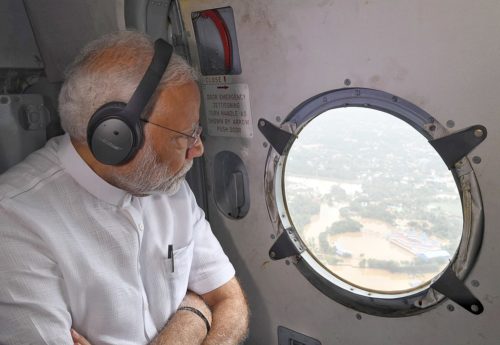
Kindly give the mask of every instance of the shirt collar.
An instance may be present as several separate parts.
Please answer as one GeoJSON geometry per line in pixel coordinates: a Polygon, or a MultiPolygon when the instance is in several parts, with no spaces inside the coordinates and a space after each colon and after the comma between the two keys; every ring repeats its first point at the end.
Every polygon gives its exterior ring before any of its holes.
{"type": "Polygon", "coordinates": [[[74,180],[90,193],[99,199],[116,206],[124,206],[125,204],[130,202],[131,196],[129,193],[110,184],[103,179],[94,172],[79,155],[71,142],[69,134],[63,134],[58,150],[58,155],[62,165],[66,172],[70,174],[74,180]]]}

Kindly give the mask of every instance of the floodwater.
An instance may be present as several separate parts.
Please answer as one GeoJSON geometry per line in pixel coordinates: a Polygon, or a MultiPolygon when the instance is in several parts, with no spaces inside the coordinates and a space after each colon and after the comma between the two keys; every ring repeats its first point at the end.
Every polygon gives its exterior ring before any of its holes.
{"type": "MultiPolygon", "coordinates": [[[[356,220],[364,226],[360,232],[350,232],[328,236],[328,241],[331,247],[335,246],[343,255],[334,255],[340,261],[335,264],[328,264],[325,260],[321,260],[323,265],[340,278],[354,285],[370,290],[385,292],[395,292],[410,289],[423,284],[435,277],[444,267],[434,272],[422,274],[394,273],[384,269],[361,267],[361,261],[372,259],[396,262],[412,262],[416,256],[412,253],[393,243],[389,239],[390,234],[399,230],[395,227],[376,219],[357,218],[356,220]]],[[[338,210],[348,205],[348,203],[336,203],[332,205],[323,202],[320,207],[320,212],[311,218],[311,222],[302,229],[299,229],[299,234],[311,251],[319,258],[324,257],[320,251],[318,237],[323,232],[333,223],[342,219],[338,210]]],[[[314,191],[320,196],[327,194],[334,185],[342,187],[348,195],[352,195],[357,191],[361,191],[361,185],[354,183],[323,179],[315,179],[296,176],[289,176],[286,183],[296,184],[314,191]]]]}

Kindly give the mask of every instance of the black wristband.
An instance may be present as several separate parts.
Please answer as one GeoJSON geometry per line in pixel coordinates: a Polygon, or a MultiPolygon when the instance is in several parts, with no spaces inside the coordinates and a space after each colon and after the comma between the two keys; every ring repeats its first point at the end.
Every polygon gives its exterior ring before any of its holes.
{"type": "Polygon", "coordinates": [[[187,306],[181,306],[183,307],[179,307],[178,310],[185,310],[190,311],[199,316],[204,322],[206,326],[207,331],[207,335],[210,330],[210,324],[209,322],[203,313],[199,310],[195,308],[187,306]]]}

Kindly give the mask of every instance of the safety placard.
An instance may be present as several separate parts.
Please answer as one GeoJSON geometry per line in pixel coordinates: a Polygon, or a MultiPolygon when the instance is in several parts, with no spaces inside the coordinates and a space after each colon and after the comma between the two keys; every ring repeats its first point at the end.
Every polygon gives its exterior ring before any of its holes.
{"type": "Polygon", "coordinates": [[[253,136],[253,131],[250,107],[248,84],[216,84],[214,85],[202,85],[202,90],[208,127],[208,134],[212,136],[243,137],[249,138],[253,136]]]}

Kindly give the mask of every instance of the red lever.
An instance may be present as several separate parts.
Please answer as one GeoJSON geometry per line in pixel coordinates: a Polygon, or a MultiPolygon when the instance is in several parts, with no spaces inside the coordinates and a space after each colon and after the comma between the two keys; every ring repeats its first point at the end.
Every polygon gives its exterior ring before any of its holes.
{"type": "Polygon", "coordinates": [[[212,20],[216,27],[219,33],[222,43],[224,51],[224,63],[225,73],[227,74],[231,71],[232,67],[232,58],[231,39],[229,31],[224,20],[220,14],[217,10],[211,9],[213,10],[205,10],[200,13],[203,18],[208,18],[212,20]]]}

